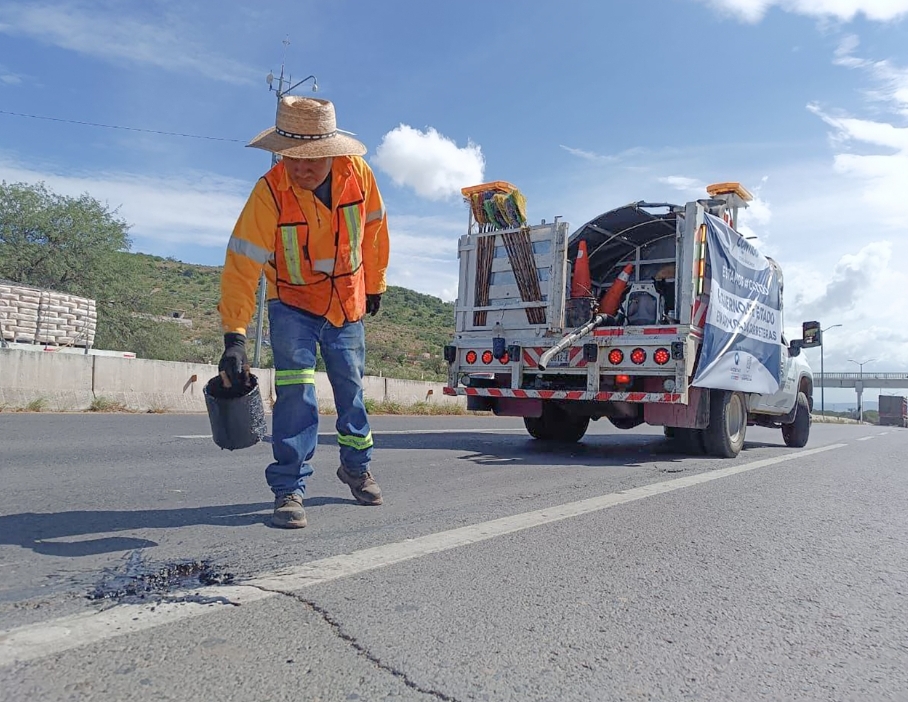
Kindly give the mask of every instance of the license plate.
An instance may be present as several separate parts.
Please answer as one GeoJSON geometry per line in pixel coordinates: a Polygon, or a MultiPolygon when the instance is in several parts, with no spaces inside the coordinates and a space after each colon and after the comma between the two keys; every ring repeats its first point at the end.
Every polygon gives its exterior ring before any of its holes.
{"type": "Polygon", "coordinates": [[[568,366],[570,361],[569,360],[569,350],[563,350],[552,357],[548,364],[548,367],[559,366],[568,366]]]}

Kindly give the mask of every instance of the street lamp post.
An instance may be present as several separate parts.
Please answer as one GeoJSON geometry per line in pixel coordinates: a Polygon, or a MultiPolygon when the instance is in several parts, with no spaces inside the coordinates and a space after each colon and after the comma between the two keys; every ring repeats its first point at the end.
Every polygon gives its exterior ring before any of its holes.
{"type": "Polygon", "coordinates": [[[859,379],[860,390],[858,394],[859,406],[859,423],[863,424],[863,365],[873,362],[877,359],[870,359],[863,361],[857,361],[850,359],[848,361],[857,364],[860,370],[859,379]]]}
{"type": "MultiPolygon", "coordinates": [[[[266,79],[269,89],[276,93],[278,108],[281,98],[296,88],[310,80],[313,80],[312,92],[318,92],[317,76],[311,75],[293,84],[291,76],[284,77],[285,66],[282,58],[280,75],[276,77],[270,71],[266,79]],[[277,88],[273,85],[277,81],[277,88]]],[[[264,270],[261,274],[259,283],[256,325],[256,337],[254,346],[253,367],[258,367],[261,353],[266,292],[266,280],[264,270]]],[[[278,162],[278,156],[272,152],[272,167],[278,162]]],[[[283,41],[285,51],[290,42],[288,38],[283,41]]]]}
{"type": "Polygon", "coordinates": [[[824,363],[824,345],[822,337],[822,333],[830,329],[844,326],[841,324],[835,324],[821,330],[821,342],[820,346],[821,352],[821,377],[823,381],[821,385],[821,414],[825,415],[825,386],[824,363]]]}

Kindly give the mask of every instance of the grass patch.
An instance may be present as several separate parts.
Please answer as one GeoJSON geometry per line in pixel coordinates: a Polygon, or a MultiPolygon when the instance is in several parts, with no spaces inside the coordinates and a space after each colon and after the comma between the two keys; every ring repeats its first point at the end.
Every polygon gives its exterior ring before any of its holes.
{"type": "Polygon", "coordinates": [[[153,414],[163,414],[169,412],[169,408],[165,406],[161,405],[151,405],[146,411],[146,413],[153,414]]]}
{"type": "Polygon", "coordinates": [[[48,410],[48,400],[43,397],[38,397],[27,404],[22,410],[26,412],[43,412],[48,410]]]}
{"type": "Polygon", "coordinates": [[[93,400],[89,406],[88,411],[93,412],[132,412],[124,403],[102,396],[99,396],[93,400]]]}
{"type": "Polygon", "coordinates": [[[371,415],[410,415],[433,416],[468,415],[466,408],[459,404],[444,402],[440,403],[418,402],[408,404],[392,401],[377,401],[366,398],[365,403],[367,412],[371,415]]]}

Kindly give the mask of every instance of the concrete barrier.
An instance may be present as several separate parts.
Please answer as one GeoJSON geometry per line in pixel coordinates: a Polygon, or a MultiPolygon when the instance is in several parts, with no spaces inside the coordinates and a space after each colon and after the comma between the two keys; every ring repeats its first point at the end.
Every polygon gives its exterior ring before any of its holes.
{"type": "MultiPolygon", "coordinates": [[[[0,409],[25,409],[32,403],[42,403],[44,409],[59,411],[88,410],[96,400],[103,400],[136,411],[206,412],[203,387],[217,372],[217,366],[103,356],[52,353],[35,350],[0,348],[0,409]]],[[[364,396],[376,402],[391,401],[403,404],[430,401],[465,405],[465,398],[446,398],[442,393],[442,384],[367,376],[364,380],[364,396]]],[[[319,371],[316,375],[316,390],[320,406],[326,412],[335,412],[332,388],[326,374],[319,371]]],[[[252,369],[259,379],[265,409],[270,412],[275,396],[273,369],[252,369]]]]}
{"type": "Polygon", "coordinates": [[[38,351],[23,351],[0,348],[0,408],[21,409],[34,405],[36,409],[59,411],[84,410],[89,407],[94,398],[92,393],[93,357],[84,355],[66,354],[38,351]]]}
{"type": "MultiPolygon", "coordinates": [[[[92,389],[95,398],[103,398],[123,405],[129,409],[143,411],[207,411],[203,391],[208,381],[217,374],[217,367],[212,365],[183,363],[136,359],[123,359],[99,356],[94,358],[94,381],[92,389]]],[[[270,408],[270,390],[273,386],[273,372],[269,369],[256,369],[252,372],[258,377],[265,407],[270,408]]]]}
{"type": "Polygon", "coordinates": [[[385,398],[389,401],[404,404],[410,404],[418,402],[426,402],[436,404],[465,404],[465,398],[453,398],[443,395],[444,384],[439,382],[435,383],[419,381],[386,378],[385,391],[385,398]]]}

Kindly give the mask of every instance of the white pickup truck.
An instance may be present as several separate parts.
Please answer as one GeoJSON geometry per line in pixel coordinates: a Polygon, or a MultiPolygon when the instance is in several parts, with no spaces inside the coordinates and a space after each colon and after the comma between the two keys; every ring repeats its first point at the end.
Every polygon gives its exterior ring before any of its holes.
{"type": "Polygon", "coordinates": [[[639,202],[608,211],[569,234],[569,224],[558,221],[527,226],[520,192],[508,183],[498,182],[463,189],[471,210],[468,232],[459,241],[460,270],[455,336],[444,352],[450,369],[445,394],[466,396],[469,409],[523,417],[529,434],[542,441],[579,441],[593,419],[607,418],[616,428],[629,429],[643,423],[662,427],[684,452],[734,458],[743,448],[748,424],[780,428],[786,445],[800,448],[809,441],[814,378],[800,349],[819,344],[815,330],[804,325],[803,339],[787,340],[783,337],[782,270],[734,230],[739,210],[753,198],[737,182],[709,186],[707,197],[681,205],[639,202]]]}

